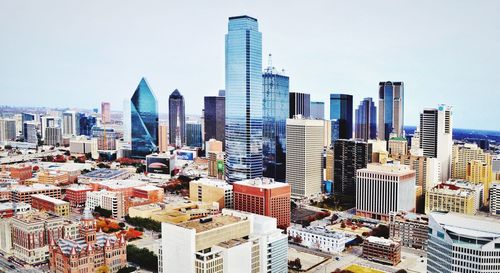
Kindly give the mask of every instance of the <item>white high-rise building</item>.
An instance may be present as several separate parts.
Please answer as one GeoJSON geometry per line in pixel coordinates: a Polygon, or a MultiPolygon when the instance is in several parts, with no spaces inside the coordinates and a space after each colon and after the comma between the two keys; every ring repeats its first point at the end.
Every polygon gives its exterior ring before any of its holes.
{"type": "Polygon", "coordinates": [[[66,136],[75,136],[79,135],[79,126],[78,113],[74,111],[67,111],[63,113],[63,118],[62,122],[63,128],[63,135],[66,136]]]}
{"type": "Polygon", "coordinates": [[[0,141],[10,141],[15,140],[17,134],[16,133],[16,120],[14,119],[0,119],[0,141]]]}
{"type": "Polygon", "coordinates": [[[46,128],[51,128],[49,127],[56,128],[61,128],[62,122],[62,121],[60,117],[46,116],[42,116],[41,119],[40,129],[42,138],[42,140],[46,140],[46,128]]]}
{"type": "Polygon", "coordinates": [[[429,219],[428,231],[429,235],[427,254],[427,272],[432,273],[441,273],[445,272],[462,273],[487,273],[500,272],[500,221],[492,217],[476,216],[467,216],[459,214],[434,212],[430,214],[429,219]]]}
{"type": "Polygon", "coordinates": [[[159,273],[176,273],[180,272],[189,273],[277,273],[288,272],[287,265],[288,258],[287,253],[288,249],[287,236],[276,228],[276,219],[274,218],[231,210],[223,209],[222,214],[216,216],[194,220],[178,224],[162,223],[162,241],[159,252],[159,273]]]}
{"type": "Polygon", "coordinates": [[[291,186],[292,196],[303,197],[309,197],[321,193],[322,171],[322,163],[324,128],[324,121],[320,120],[305,119],[301,116],[297,116],[293,119],[287,119],[286,142],[286,180],[291,186]]]}
{"type": "Polygon", "coordinates": [[[357,170],[356,183],[356,214],[365,217],[388,221],[390,212],[403,211],[414,212],[416,207],[416,175],[414,170],[411,170],[409,166],[397,164],[379,164],[373,163],[367,165],[367,168],[357,170]]]}
{"type": "Polygon", "coordinates": [[[446,181],[450,178],[451,172],[452,147],[453,143],[452,136],[452,110],[451,106],[443,105],[442,104],[435,108],[424,109],[420,116],[420,146],[423,150],[423,156],[432,157],[439,159],[441,170],[441,182],[446,181]]]}

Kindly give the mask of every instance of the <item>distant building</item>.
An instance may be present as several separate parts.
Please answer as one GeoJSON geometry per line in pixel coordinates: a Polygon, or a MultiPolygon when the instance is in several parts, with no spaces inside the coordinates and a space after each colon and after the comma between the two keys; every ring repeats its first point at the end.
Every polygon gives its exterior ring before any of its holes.
{"type": "Polygon", "coordinates": [[[117,135],[113,128],[95,127],[92,130],[92,136],[93,138],[97,138],[97,142],[98,150],[116,150],[116,141],[117,135]]]}
{"type": "Polygon", "coordinates": [[[401,211],[415,212],[416,199],[415,188],[415,172],[405,165],[381,164],[373,164],[367,164],[367,168],[357,170],[356,181],[356,214],[360,216],[370,218],[387,221],[389,217],[390,212],[397,211],[401,211]]]}
{"type": "Polygon", "coordinates": [[[388,151],[390,155],[404,155],[408,154],[408,142],[406,138],[402,137],[393,137],[389,139],[388,143],[389,151],[388,151]]]}
{"type": "Polygon", "coordinates": [[[373,144],[364,142],[352,140],[337,140],[334,144],[334,191],[338,193],[342,193],[347,195],[356,196],[356,180],[357,170],[366,168],[367,164],[371,163],[372,145],[373,144]]]}
{"type": "Polygon", "coordinates": [[[224,153],[222,152],[207,152],[208,162],[208,176],[210,177],[214,177],[219,179],[223,179],[224,177],[224,153]]]}
{"type": "Polygon", "coordinates": [[[276,228],[276,219],[263,216],[224,209],[220,215],[182,223],[175,225],[162,222],[162,241],[159,253],[159,273],[182,272],[219,272],[223,273],[242,272],[269,272],[276,273],[287,272],[287,236],[281,233],[281,230],[276,228]]]}
{"type": "Polygon", "coordinates": [[[46,212],[31,211],[31,212],[18,215],[12,218],[12,232],[13,254],[15,258],[23,262],[32,266],[37,266],[47,263],[49,256],[49,244],[51,240],[57,240],[63,236],[63,218],[46,212]]]}
{"type": "Polygon", "coordinates": [[[190,122],[186,122],[185,127],[186,125],[186,145],[192,147],[199,147],[199,148],[203,147],[202,138],[202,124],[198,122],[188,121],[190,122]]]}
{"type": "Polygon", "coordinates": [[[452,148],[451,178],[456,179],[466,179],[467,173],[467,164],[471,161],[475,160],[479,160],[486,164],[492,165],[493,156],[489,153],[485,152],[475,144],[465,143],[467,144],[454,144],[452,148]]]}
{"type": "Polygon", "coordinates": [[[451,180],[444,183],[439,184],[427,191],[425,203],[425,213],[428,214],[434,211],[449,212],[459,213],[469,215],[474,215],[481,206],[483,198],[483,186],[480,184],[473,184],[465,181],[455,180],[451,180]]]}
{"type": "Polygon", "coordinates": [[[62,145],[62,132],[61,128],[57,127],[49,127],[45,128],[45,139],[44,143],[45,145],[56,146],[62,145]]]}
{"type": "Polygon", "coordinates": [[[98,149],[98,143],[97,139],[86,139],[88,138],[81,136],[83,137],[78,137],[70,140],[69,147],[71,153],[74,154],[82,154],[82,155],[90,153],[92,158],[96,160],[99,156],[98,149]]]}
{"type": "Polygon", "coordinates": [[[379,85],[378,129],[378,139],[383,140],[389,140],[389,136],[393,131],[398,136],[403,136],[404,118],[404,86],[403,82],[392,82],[388,81],[386,82],[380,82],[379,85]]]}
{"type": "Polygon", "coordinates": [[[336,120],[338,123],[338,127],[332,125],[332,139],[334,135],[336,136],[335,140],[338,139],[351,139],[353,136],[353,99],[352,95],[344,94],[330,94],[330,120],[336,120]]]}
{"type": "Polygon", "coordinates": [[[43,211],[48,211],[53,213],[59,216],[68,216],[70,211],[70,207],[69,203],[43,194],[35,194],[31,196],[32,202],[31,204],[33,208],[43,211]]]}
{"type": "Polygon", "coordinates": [[[159,127],[159,134],[158,138],[159,142],[159,151],[160,153],[164,153],[168,152],[168,146],[169,148],[168,141],[168,125],[166,124],[160,124],[159,127]]]}
{"type": "Polygon", "coordinates": [[[97,120],[96,116],[92,115],[87,115],[80,113],[79,114],[79,134],[85,136],[89,137],[92,136],[92,129],[97,126],[99,126],[98,120],[97,120]]]}
{"type": "Polygon", "coordinates": [[[324,102],[316,101],[311,101],[310,104],[310,117],[313,119],[325,119],[325,104],[324,102]]]}
{"type": "Polygon", "coordinates": [[[299,115],[301,115],[307,118],[311,117],[310,112],[310,94],[305,93],[293,92],[289,92],[289,117],[291,120],[294,116],[299,115]]]}
{"type": "Polygon", "coordinates": [[[376,139],[377,129],[377,124],[376,107],[374,102],[372,98],[364,98],[361,102],[355,112],[355,138],[366,141],[369,139],[376,139]]]}
{"type": "Polygon", "coordinates": [[[50,238],[49,249],[49,264],[50,272],[57,273],[97,272],[101,267],[106,266],[110,273],[115,273],[120,269],[127,266],[126,242],[123,236],[117,237],[114,233],[108,234],[96,231],[96,222],[89,210],[85,210],[82,218],[80,222],[79,236],[75,239],[65,238],[50,238]]]}
{"type": "Polygon", "coordinates": [[[289,77],[281,74],[272,67],[267,67],[262,75],[263,79],[263,139],[262,143],[263,163],[263,176],[275,179],[276,181],[285,182],[286,162],[286,123],[289,113],[289,77]]]}
{"type": "Polygon", "coordinates": [[[131,99],[131,131],[132,153],[132,157],[143,158],[147,155],[157,151],[158,141],[158,110],[157,99],[147,83],[145,78],[142,78],[131,99]]]}
{"type": "Polygon", "coordinates": [[[379,237],[370,236],[363,241],[362,248],[363,252],[362,253],[363,258],[373,261],[394,266],[398,264],[401,260],[401,245],[399,242],[379,237]]]}
{"type": "Polygon", "coordinates": [[[210,179],[202,178],[198,180],[194,180],[189,183],[189,194],[190,200],[194,201],[211,202],[217,202],[220,209],[225,208],[233,208],[233,185],[229,184],[223,180],[215,179],[210,179]]]}
{"type": "Polygon", "coordinates": [[[37,132],[36,127],[37,126],[35,122],[25,122],[23,125],[24,131],[23,129],[24,135],[24,142],[32,143],[37,144],[38,142],[37,132]]]}
{"type": "Polygon", "coordinates": [[[488,204],[489,196],[489,190],[493,181],[491,164],[485,163],[479,160],[472,160],[467,163],[466,180],[472,183],[476,184],[481,183],[484,187],[484,193],[483,204],[486,205],[488,204]]]}
{"type": "Polygon", "coordinates": [[[32,198],[31,200],[32,195],[39,194],[43,194],[57,199],[61,199],[61,188],[52,185],[44,184],[34,184],[30,186],[18,186],[12,189],[11,194],[11,201],[18,203],[23,202],[31,205],[32,198]]]}
{"type": "Polygon", "coordinates": [[[17,135],[16,128],[16,123],[15,119],[7,119],[3,118],[5,119],[0,119],[0,141],[11,141],[15,140],[17,135]]]}
{"type": "Polygon", "coordinates": [[[63,135],[68,136],[76,136],[80,135],[80,119],[79,121],[80,116],[78,112],[72,111],[67,111],[63,113],[62,118],[62,123],[63,127],[62,129],[63,135]]]}
{"type": "Polygon", "coordinates": [[[101,105],[101,118],[102,122],[106,124],[111,122],[111,107],[109,102],[102,102],[101,105]]]}
{"type": "Polygon", "coordinates": [[[452,133],[453,132],[452,125],[452,107],[444,105],[439,105],[438,108],[434,108],[424,109],[420,116],[420,146],[423,150],[423,155],[429,157],[433,157],[439,160],[441,168],[441,177],[440,181],[444,181],[448,180],[451,174],[452,144],[453,146],[452,133]]]}
{"type": "Polygon", "coordinates": [[[225,141],[225,96],[204,96],[204,123],[205,133],[204,138],[207,142],[210,139],[215,139],[219,141],[225,141]]]}
{"type": "Polygon", "coordinates": [[[324,126],[323,121],[307,119],[297,116],[296,118],[287,120],[287,135],[286,139],[287,143],[286,162],[286,181],[291,187],[292,195],[298,197],[309,197],[321,193],[321,184],[323,175],[322,171],[323,135],[324,126]]]}
{"type": "Polygon", "coordinates": [[[428,222],[429,220],[427,215],[411,213],[402,211],[398,212],[391,212],[390,215],[389,227],[390,231],[390,238],[400,242],[402,246],[416,249],[425,250],[427,249],[428,233],[428,222]]]}
{"type": "Polygon", "coordinates": [[[332,254],[338,254],[343,252],[345,248],[345,244],[350,241],[354,239],[341,232],[332,231],[325,227],[321,226],[312,226],[304,227],[292,226],[287,229],[288,235],[294,237],[301,237],[300,245],[313,249],[332,254]]]}
{"type": "Polygon", "coordinates": [[[205,142],[205,149],[206,153],[213,152],[218,153],[223,151],[223,142],[215,139],[209,139],[209,140],[205,142]]]}
{"type": "Polygon", "coordinates": [[[66,194],[65,199],[69,202],[71,207],[83,207],[86,201],[87,192],[93,191],[91,187],[86,185],[73,185],[67,188],[66,189],[66,194]]]}
{"type": "Polygon", "coordinates": [[[254,179],[246,180],[233,183],[234,203],[234,209],[257,214],[276,218],[278,227],[285,228],[290,225],[290,200],[291,192],[290,185],[284,183],[276,182],[268,178],[256,178],[254,179]]]}
{"type": "Polygon", "coordinates": [[[177,145],[176,139],[179,138],[180,142],[180,146],[186,144],[186,125],[185,108],[185,104],[184,97],[180,94],[179,90],[176,89],[170,94],[169,99],[169,143],[177,145]]]}
{"type": "Polygon", "coordinates": [[[500,183],[495,183],[494,185],[493,183],[490,189],[490,200],[489,202],[490,214],[495,215],[500,215],[500,183]]]}
{"type": "Polygon", "coordinates": [[[427,255],[427,272],[431,273],[454,272],[500,272],[500,222],[494,218],[481,216],[468,216],[451,213],[435,213],[430,214],[428,230],[429,236],[427,255]]]}

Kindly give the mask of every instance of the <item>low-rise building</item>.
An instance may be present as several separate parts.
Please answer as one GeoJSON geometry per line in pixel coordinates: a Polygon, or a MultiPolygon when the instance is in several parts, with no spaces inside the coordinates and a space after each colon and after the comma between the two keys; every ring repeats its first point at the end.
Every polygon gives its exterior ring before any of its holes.
{"type": "Polygon", "coordinates": [[[30,211],[32,207],[30,204],[20,202],[22,203],[4,202],[6,203],[0,203],[0,219],[3,219],[12,217],[17,214],[21,213],[25,213],[30,211]]]}
{"type": "Polygon", "coordinates": [[[30,186],[26,186],[22,185],[14,187],[11,192],[11,201],[18,203],[23,202],[31,205],[31,196],[35,194],[43,194],[57,199],[61,199],[61,188],[53,185],[45,184],[40,184],[36,183],[30,186]]]}
{"type": "Polygon", "coordinates": [[[449,180],[449,181],[437,185],[426,193],[425,209],[425,213],[428,214],[433,211],[449,212],[453,212],[471,215],[475,214],[482,204],[483,188],[482,184],[475,184],[460,180],[449,180]]]}
{"type": "Polygon", "coordinates": [[[388,264],[394,266],[398,264],[401,260],[401,245],[399,242],[388,239],[378,237],[370,236],[363,241],[362,248],[362,254],[363,258],[373,261],[381,263],[388,264]]]}
{"type": "Polygon", "coordinates": [[[428,249],[427,248],[428,232],[427,225],[428,227],[428,219],[427,215],[404,212],[391,212],[390,217],[389,227],[390,231],[390,238],[400,242],[402,246],[407,247],[424,250],[428,249]]]}
{"type": "Polygon", "coordinates": [[[102,191],[87,192],[87,198],[86,202],[85,207],[94,210],[98,206],[104,209],[108,210],[112,212],[112,218],[117,219],[122,219],[126,214],[125,205],[125,201],[122,192],[112,192],[105,190],[100,190],[102,191]]]}
{"type": "Polygon", "coordinates": [[[33,208],[43,211],[49,211],[59,216],[68,216],[70,211],[70,203],[59,199],[53,198],[49,196],[42,194],[35,194],[31,197],[32,199],[32,204],[31,204],[33,208]]]}
{"type": "Polygon", "coordinates": [[[76,185],[76,184],[66,188],[66,194],[65,199],[70,203],[71,207],[83,207],[85,204],[87,196],[87,192],[93,191],[91,187],[87,185],[76,185]]]}
{"type": "Polygon", "coordinates": [[[78,181],[81,183],[88,183],[109,180],[117,180],[126,179],[130,177],[131,175],[127,170],[117,169],[112,169],[102,168],[83,174],[82,174],[78,177],[78,181]]]}
{"type": "Polygon", "coordinates": [[[233,208],[233,186],[223,180],[202,178],[200,179],[191,181],[189,185],[189,194],[190,200],[194,201],[211,202],[218,202],[220,208],[233,208]]]}
{"type": "Polygon", "coordinates": [[[292,226],[287,229],[288,236],[295,238],[299,238],[299,244],[312,249],[316,249],[325,252],[333,254],[337,254],[342,252],[345,248],[345,244],[355,238],[347,236],[345,233],[330,230],[326,227],[322,226],[314,226],[304,227],[292,226]]]}
{"type": "Polygon", "coordinates": [[[67,172],[55,171],[40,171],[38,174],[37,179],[38,183],[45,184],[50,184],[55,185],[66,184],[70,182],[69,179],[69,175],[67,172]]]}
{"type": "Polygon", "coordinates": [[[143,198],[148,200],[152,203],[159,202],[163,201],[164,195],[164,189],[155,186],[148,185],[144,186],[141,186],[133,188],[133,190],[132,195],[137,198],[143,198]]]}

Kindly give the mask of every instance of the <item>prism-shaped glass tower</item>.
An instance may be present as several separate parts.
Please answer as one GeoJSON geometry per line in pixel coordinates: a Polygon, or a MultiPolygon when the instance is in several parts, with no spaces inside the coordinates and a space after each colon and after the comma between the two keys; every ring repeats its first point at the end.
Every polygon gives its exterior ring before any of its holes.
{"type": "Polygon", "coordinates": [[[131,99],[131,131],[132,153],[132,157],[137,158],[143,158],[147,155],[157,151],[158,141],[158,107],[156,98],[149,86],[145,78],[142,78],[134,94],[131,99]]]}

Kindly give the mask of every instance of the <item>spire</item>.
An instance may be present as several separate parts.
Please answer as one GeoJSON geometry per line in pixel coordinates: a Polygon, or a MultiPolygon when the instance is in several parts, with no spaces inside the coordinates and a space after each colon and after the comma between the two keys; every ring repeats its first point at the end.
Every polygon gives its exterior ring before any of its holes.
{"type": "Polygon", "coordinates": [[[93,244],[89,243],[87,245],[87,252],[89,252],[93,251],[92,245],[93,244]]]}
{"type": "Polygon", "coordinates": [[[55,245],[54,236],[51,234],[49,234],[50,238],[50,246],[54,246],[55,245]]]}
{"type": "Polygon", "coordinates": [[[123,235],[121,235],[120,240],[120,244],[125,244],[125,236],[123,235]]]}
{"type": "Polygon", "coordinates": [[[71,250],[71,253],[70,253],[73,257],[73,255],[77,255],[76,249],[74,245],[71,250]]]}
{"type": "Polygon", "coordinates": [[[89,207],[85,207],[82,218],[82,220],[94,220],[94,218],[92,214],[92,212],[91,212],[89,207]]]}
{"type": "Polygon", "coordinates": [[[107,238],[105,243],[105,247],[110,247],[111,245],[109,238],[107,238]]]}
{"type": "Polygon", "coordinates": [[[268,67],[270,68],[274,67],[272,65],[272,55],[271,52],[268,56],[268,67]]]}

